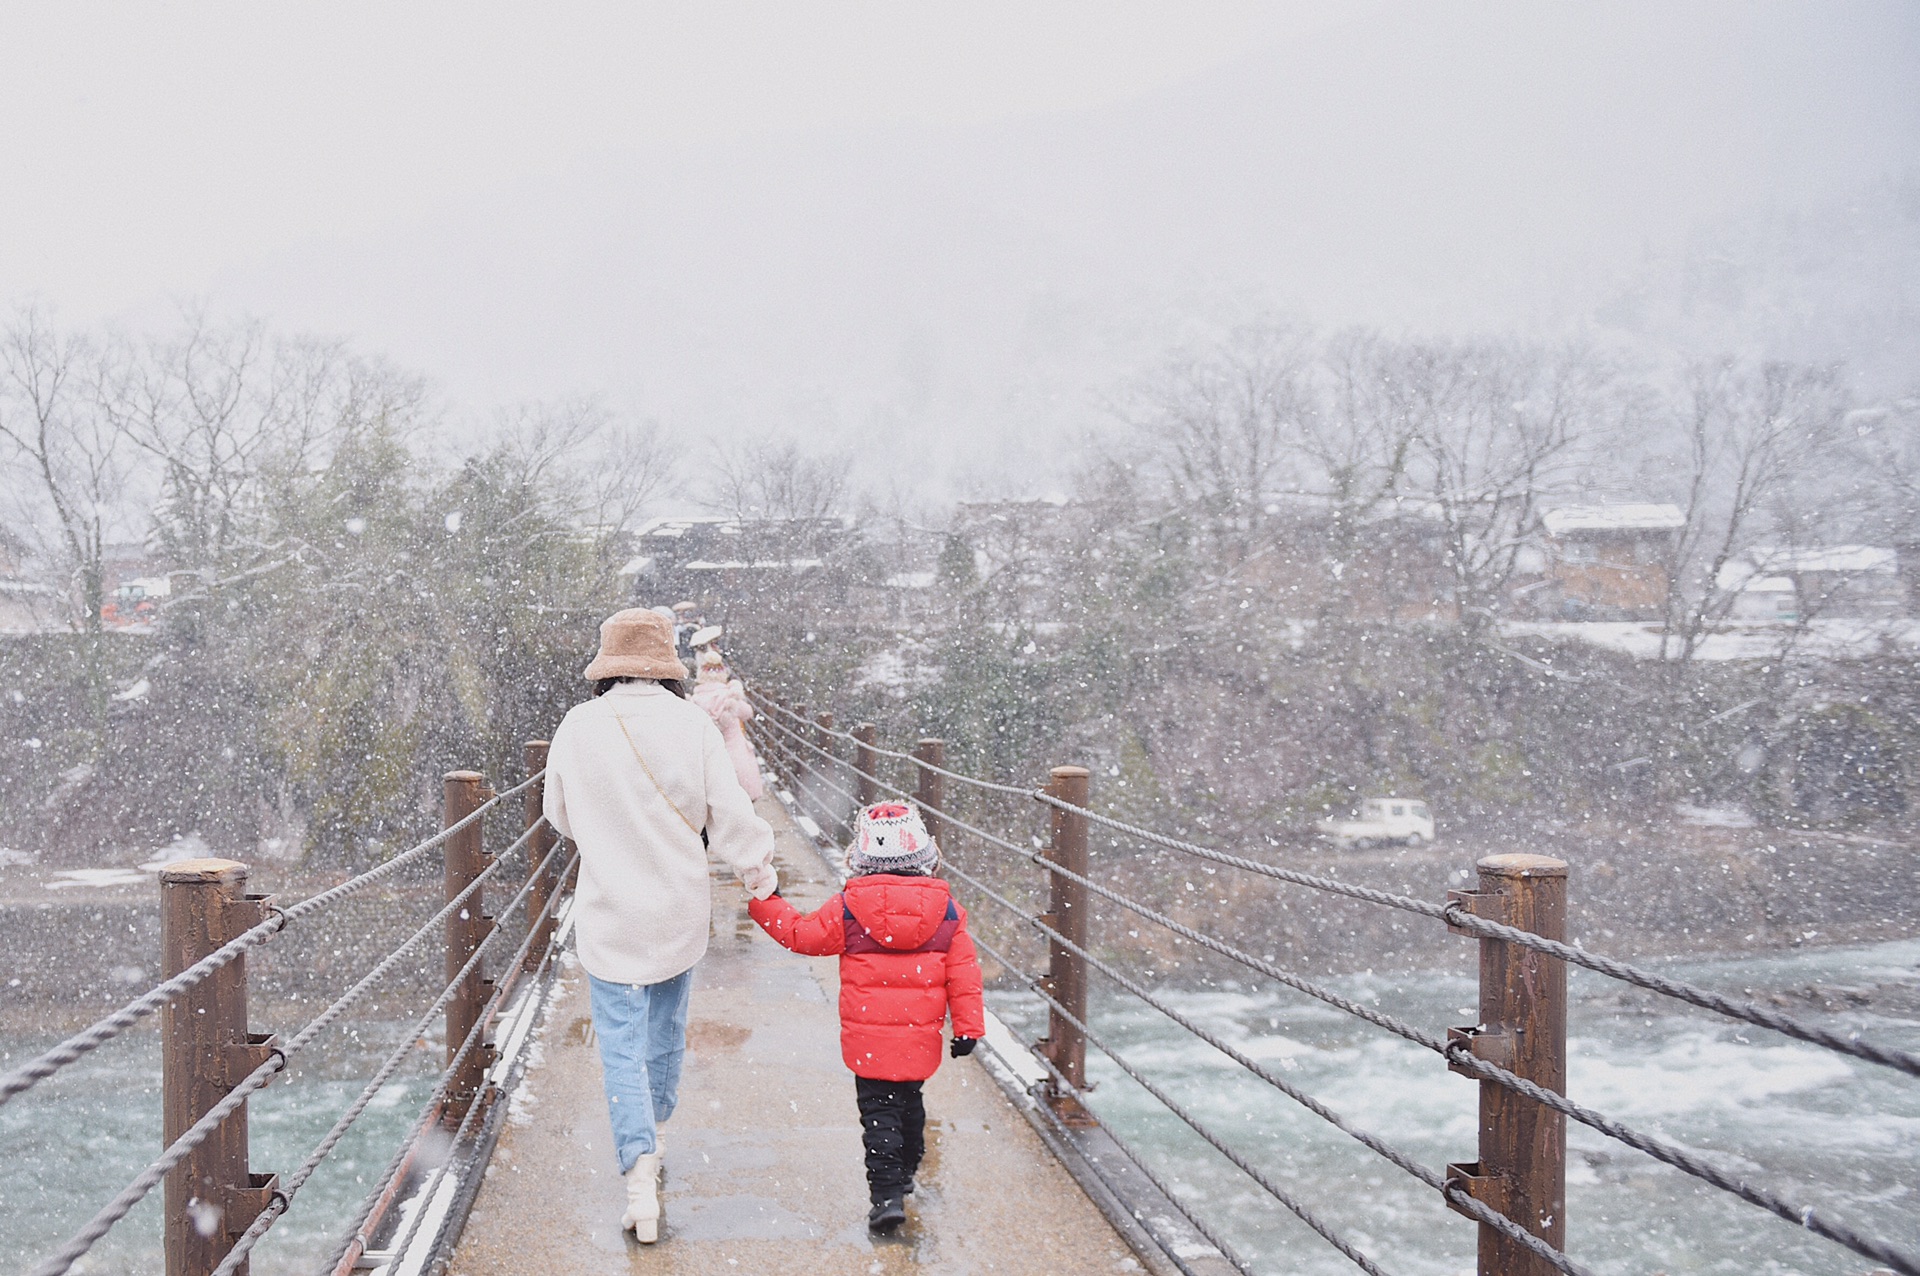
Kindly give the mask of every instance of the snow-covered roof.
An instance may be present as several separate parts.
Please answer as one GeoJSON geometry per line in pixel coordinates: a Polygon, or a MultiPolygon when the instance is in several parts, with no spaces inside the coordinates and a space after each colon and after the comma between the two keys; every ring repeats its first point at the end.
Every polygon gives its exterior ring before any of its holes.
{"type": "Polygon", "coordinates": [[[0,594],[28,596],[54,597],[59,593],[55,588],[41,583],[8,577],[0,577],[0,594]]]}
{"type": "Polygon", "coordinates": [[[886,588],[913,590],[922,590],[932,588],[935,583],[937,574],[933,571],[908,571],[890,576],[884,581],[886,588]]]}
{"type": "Polygon", "coordinates": [[[736,531],[738,526],[737,520],[721,515],[696,515],[692,516],[665,516],[648,519],[634,532],[637,537],[679,538],[696,526],[705,525],[733,524],[736,531]]]}
{"type": "Polygon", "coordinates": [[[1542,516],[1542,523],[1548,533],[1557,537],[1569,532],[1592,531],[1665,530],[1677,529],[1685,526],[1685,516],[1678,506],[1666,503],[1608,504],[1596,505],[1572,505],[1547,510],[1542,516]]]}
{"type": "Polygon", "coordinates": [[[1896,551],[1890,548],[1856,545],[1842,545],[1830,547],[1794,550],[1782,549],[1755,549],[1747,557],[1763,570],[1775,573],[1852,573],[1891,574],[1896,571],[1898,558],[1896,551]]]}
{"type": "Polygon", "coordinates": [[[818,558],[801,558],[789,560],[755,560],[750,562],[741,560],[713,561],[707,560],[692,560],[680,565],[681,570],[694,571],[720,571],[786,569],[798,571],[823,567],[823,560],[818,558]]]}
{"type": "MultiPolygon", "coordinates": [[[[743,520],[729,515],[676,515],[649,518],[634,531],[637,538],[661,538],[676,539],[684,536],[697,527],[713,527],[719,535],[740,535],[751,529],[766,527],[782,527],[809,521],[779,518],[755,518],[743,520]]],[[[837,525],[843,530],[849,530],[855,525],[852,516],[828,516],[818,521],[820,526],[837,525]]]]}

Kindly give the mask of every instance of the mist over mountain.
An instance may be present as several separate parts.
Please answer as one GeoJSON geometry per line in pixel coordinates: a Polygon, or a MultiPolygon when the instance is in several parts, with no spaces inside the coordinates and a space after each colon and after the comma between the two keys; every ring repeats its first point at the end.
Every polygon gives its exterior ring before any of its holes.
{"type": "Polygon", "coordinates": [[[1102,400],[1176,346],[1263,314],[1415,332],[1584,333],[1659,356],[1725,350],[1853,362],[1868,386],[1908,386],[1920,338],[1916,156],[1920,147],[1920,10],[1878,5],[1384,6],[1172,89],[1101,111],[980,128],[829,132],[679,152],[627,152],[534,178],[382,235],[320,244],[230,272],[212,294],[290,325],[344,333],[436,376],[455,400],[476,403],[595,390],[688,436],[788,434],[860,452],[865,475],[899,466],[954,494],[1058,485],[1083,430],[1104,420],[1102,400]]]}

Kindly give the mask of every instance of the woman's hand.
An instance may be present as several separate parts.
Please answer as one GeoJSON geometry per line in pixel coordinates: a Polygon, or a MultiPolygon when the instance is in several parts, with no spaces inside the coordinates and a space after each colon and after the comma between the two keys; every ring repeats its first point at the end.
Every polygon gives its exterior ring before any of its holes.
{"type": "Polygon", "coordinates": [[[765,899],[777,892],[778,884],[778,874],[770,862],[749,868],[741,873],[741,879],[744,886],[755,899],[765,899]]]}

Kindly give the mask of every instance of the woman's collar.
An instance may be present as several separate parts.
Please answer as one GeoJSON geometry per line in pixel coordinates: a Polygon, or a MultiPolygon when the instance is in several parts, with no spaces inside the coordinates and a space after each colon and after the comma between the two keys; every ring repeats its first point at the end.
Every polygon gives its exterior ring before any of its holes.
{"type": "Polygon", "coordinates": [[[607,691],[608,696],[619,695],[629,696],[642,695],[658,695],[671,694],[656,681],[648,680],[618,683],[607,691]]]}

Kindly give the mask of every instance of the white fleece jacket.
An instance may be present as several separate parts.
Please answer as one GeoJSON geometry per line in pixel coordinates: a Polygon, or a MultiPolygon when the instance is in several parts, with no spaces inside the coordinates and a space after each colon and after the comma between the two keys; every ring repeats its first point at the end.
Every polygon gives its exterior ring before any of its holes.
{"type": "Polygon", "coordinates": [[[716,726],[704,710],[652,683],[626,683],[570,710],[550,741],[544,811],[554,826],[578,845],[581,863],[575,904],[580,960],[589,973],[605,982],[655,984],[692,968],[707,948],[711,899],[707,854],[696,829],[706,829],[713,854],[735,870],[749,890],[762,899],[775,888],[772,827],[753,811],[716,726]],[[635,758],[636,747],[659,787],[635,758]]]}

